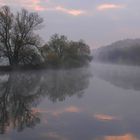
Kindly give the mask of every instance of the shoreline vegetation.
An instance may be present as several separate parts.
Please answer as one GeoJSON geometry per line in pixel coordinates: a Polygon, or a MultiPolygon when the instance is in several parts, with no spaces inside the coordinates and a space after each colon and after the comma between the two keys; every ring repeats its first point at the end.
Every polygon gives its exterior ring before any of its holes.
{"type": "Polygon", "coordinates": [[[21,71],[36,70],[34,71],[39,70],[46,70],[44,69],[51,70],[57,70],[62,69],[66,70],[71,69],[77,69],[83,67],[88,67],[89,65],[90,64],[79,66],[74,66],[68,67],[62,66],[64,67],[61,66],[47,65],[44,63],[43,64],[35,65],[18,65],[14,66],[8,65],[0,65],[0,72],[3,72],[1,73],[6,72],[17,71],[21,71]]]}
{"type": "Polygon", "coordinates": [[[114,64],[125,65],[140,66],[140,39],[124,39],[126,40],[121,40],[113,43],[109,45],[102,47],[101,47],[97,49],[93,52],[93,57],[95,62],[109,63],[114,64]]]}
{"type": "Polygon", "coordinates": [[[56,34],[52,35],[52,36],[49,41],[44,44],[42,43],[41,38],[38,33],[36,32],[42,28],[43,18],[42,18],[35,12],[30,12],[24,9],[21,10],[16,13],[13,13],[10,8],[11,7],[5,6],[4,6],[0,8],[0,60],[6,61],[5,60],[5,59],[8,61],[9,65],[1,65],[0,68],[1,71],[19,70],[30,69],[53,68],[72,68],[76,67],[87,66],[90,62],[92,59],[90,48],[83,40],[78,41],[74,41],[68,40],[67,36],[56,34]]]}

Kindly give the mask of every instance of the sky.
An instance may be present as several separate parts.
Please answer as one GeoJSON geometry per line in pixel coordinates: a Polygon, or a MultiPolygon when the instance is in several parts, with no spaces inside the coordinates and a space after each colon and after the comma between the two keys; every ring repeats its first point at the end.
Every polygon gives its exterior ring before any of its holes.
{"type": "Polygon", "coordinates": [[[40,16],[44,18],[43,28],[40,32],[40,34],[43,38],[44,42],[49,40],[50,36],[56,33],[65,35],[71,40],[78,40],[83,39],[92,49],[107,45],[115,41],[124,39],[133,38],[140,38],[140,0],[0,0],[0,6],[7,5],[11,7],[12,9],[17,10],[24,8],[29,10],[38,12],[40,16]]]}

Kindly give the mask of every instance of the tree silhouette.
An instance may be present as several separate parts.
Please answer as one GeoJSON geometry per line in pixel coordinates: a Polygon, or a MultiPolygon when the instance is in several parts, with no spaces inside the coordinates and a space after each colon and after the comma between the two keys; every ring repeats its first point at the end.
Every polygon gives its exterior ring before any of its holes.
{"type": "Polygon", "coordinates": [[[15,14],[13,14],[8,6],[4,6],[0,8],[0,50],[3,54],[5,56],[8,58],[10,65],[16,65],[20,63],[30,64],[33,59],[31,58],[35,56],[35,51],[31,51],[32,49],[30,48],[34,48],[39,46],[40,44],[40,38],[34,31],[38,29],[43,21],[43,19],[39,17],[40,16],[36,13],[31,13],[24,9],[19,12],[18,12],[15,14]]]}
{"type": "Polygon", "coordinates": [[[92,57],[90,55],[90,49],[88,45],[82,40],[78,41],[72,41],[68,40],[66,36],[62,35],[54,34],[46,44],[41,48],[40,49],[45,60],[48,65],[57,66],[65,67],[68,68],[73,67],[77,67],[85,65],[87,65],[90,61],[92,57]]]}

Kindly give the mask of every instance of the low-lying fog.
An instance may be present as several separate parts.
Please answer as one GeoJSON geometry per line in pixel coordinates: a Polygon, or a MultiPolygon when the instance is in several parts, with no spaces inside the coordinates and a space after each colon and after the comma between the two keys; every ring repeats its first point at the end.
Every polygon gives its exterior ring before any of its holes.
{"type": "Polygon", "coordinates": [[[5,140],[9,139],[16,140],[18,139],[23,140],[43,140],[47,139],[54,140],[101,140],[112,140],[117,139],[122,140],[126,139],[135,140],[140,139],[140,108],[139,110],[140,102],[140,67],[136,66],[131,66],[94,63],[92,62],[90,66],[86,68],[81,68],[66,70],[49,70],[17,72],[4,73],[0,72],[0,131],[1,133],[0,138],[5,140]]]}

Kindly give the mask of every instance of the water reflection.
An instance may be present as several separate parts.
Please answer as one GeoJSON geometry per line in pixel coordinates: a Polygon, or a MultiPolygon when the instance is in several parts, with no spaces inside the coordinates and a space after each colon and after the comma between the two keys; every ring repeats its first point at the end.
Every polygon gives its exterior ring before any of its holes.
{"type": "Polygon", "coordinates": [[[103,138],[100,139],[102,140],[138,140],[135,136],[130,133],[129,135],[129,133],[121,136],[107,136],[103,138]]]}
{"type": "Polygon", "coordinates": [[[140,139],[140,118],[139,120],[140,112],[139,105],[140,107],[139,81],[139,68],[125,66],[105,65],[98,64],[93,66],[94,68],[92,69],[94,77],[90,79],[91,75],[89,69],[84,68],[80,69],[64,70],[31,71],[26,72],[6,73],[0,75],[0,129],[1,133],[5,133],[5,135],[0,135],[0,139],[25,140],[47,140],[45,139],[54,140],[136,140],[140,139]],[[23,131],[20,134],[19,131],[23,131]],[[130,89],[132,90],[125,90],[130,89]],[[35,129],[28,129],[33,128],[35,129]]]}
{"type": "Polygon", "coordinates": [[[68,96],[70,97],[76,94],[77,96],[81,97],[84,92],[84,88],[85,89],[88,87],[89,83],[89,78],[91,75],[89,70],[85,68],[81,68],[83,69],[73,69],[65,71],[65,70],[54,71],[50,71],[45,75],[43,75],[43,81],[41,85],[41,92],[48,96],[49,99],[54,102],[59,101],[63,101],[68,96]]]}
{"type": "MultiPolygon", "coordinates": [[[[89,77],[91,76],[86,68],[81,68],[83,69],[64,70],[54,71],[56,70],[40,71],[20,72],[2,73],[0,77],[0,133],[2,134],[12,129],[16,129],[17,131],[21,131],[25,128],[27,127],[31,128],[33,127],[40,122],[40,112],[35,110],[35,108],[41,100],[43,98],[47,96],[50,100],[54,102],[59,101],[64,101],[67,96],[71,96],[76,95],[80,98],[84,92],[84,90],[88,87],[89,81],[89,77]]],[[[75,108],[71,108],[71,110],[73,109],[75,108]]]]}
{"type": "Polygon", "coordinates": [[[125,89],[129,89],[140,90],[140,67],[134,66],[124,66],[122,65],[118,66],[120,65],[105,64],[93,63],[92,65],[95,76],[96,75],[102,79],[109,82],[114,85],[125,89]]]}
{"type": "Polygon", "coordinates": [[[34,127],[36,123],[39,123],[40,119],[39,120],[38,114],[34,113],[31,108],[33,102],[37,100],[39,96],[39,94],[35,88],[37,88],[38,84],[39,84],[39,80],[36,80],[40,78],[40,77],[33,74],[17,73],[12,73],[1,76],[0,93],[0,132],[3,133],[8,130],[10,129],[10,127],[16,128],[18,131],[22,131],[25,127],[34,127]]]}

